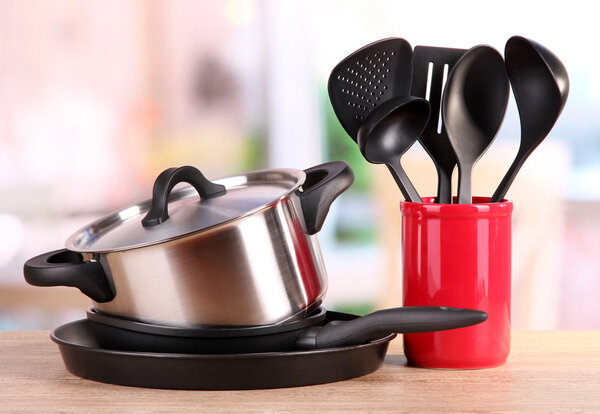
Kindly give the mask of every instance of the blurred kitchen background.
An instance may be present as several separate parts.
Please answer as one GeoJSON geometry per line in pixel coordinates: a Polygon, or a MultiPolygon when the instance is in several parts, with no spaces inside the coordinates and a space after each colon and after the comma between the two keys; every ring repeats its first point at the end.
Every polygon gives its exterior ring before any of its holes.
{"type": "MultiPolygon", "coordinates": [[[[570,74],[571,90],[566,108],[551,134],[527,162],[507,196],[515,201],[513,240],[513,326],[520,329],[600,328],[600,53],[596,53],[600,27],[588,3],[576,1],[558,3],[506,0],[499,2],[272,0],[174,1],[0,0],[0,329],[50,329],[65,321],[81,318],[91,302],[74,288],[33,288],[23,281],[22,265],[29,257],[62,247],[65,239],[78,228],[113,210],[149,197],[153,180],[164,168],[189,164],[199,167],[210,179],[266,167],[306,168],[325,160],[343,159],[353,165],[356,184],[335,203],[319,237],[330,277],[327,307],[364,312],[377,308],[401,305],[400,193],[384,167],[368,164],[334,117],[326,92],[327,76],[336,63],[362,45],[384,37],[401,36],[413,44],[467,48],[485,42],[503,51],[505,41],[514,33],[529,37],[549,47],[563,60],[570,74]]],[[[474,193],[490,196],[517,152],[520,127],[513,97],[499,136],[474,170],[474,193]]],[[[426,153],[416,144],[406,157],[405,166],[421,195],[433,195],[436,187],[434,168],[426,153]]]]}

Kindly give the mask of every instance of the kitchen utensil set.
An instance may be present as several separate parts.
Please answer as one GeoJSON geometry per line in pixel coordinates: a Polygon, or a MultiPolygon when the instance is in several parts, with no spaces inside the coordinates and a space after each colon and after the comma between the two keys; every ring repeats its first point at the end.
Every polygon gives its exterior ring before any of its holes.
{"type": "Polygon", "coordinates": [[[416,46],[413,52],[408,42],[399,38],[390,38],[369,44],[349,56],[334,68],[329,79],[328,88],[331,103],[339,120],[349,134],[358,144],[361,152],[368,162],[386,164],[407,201],[421,202],[421,198],[400,165],[400,157],[418,140],[433,160],[438,176],[437,202],[443,204],[452,203],[451,179],[454,168],[458,164],[459,173],[458,204],[471,204],[471,173],[474,165],[492,143],[503,121],[512,85],[520,116],[522,132],[520,149],[514,162],[492,197],[492,203],[501,201],[523,163],[550,131],[566,103],[569,85],[567,72],[558,58],[542,45],[519,36],[513,36],[507,41],[504,58],[491,46],[479,45],[468,50],[425,46],[416,46]],[[393,60],[386,67],[382,63],[392,56],[393,60]],[[384,78],[376,78],[381,73],[384,78]]]}
{"type": "MultiPolygon", "coordinates": [[[[278,169],[254,171],[209,182],[195,167],[169,168],[159,175],[153,186],[152,198],[105,216],[77,231],[66,241],[67,248],[39,255],[24,263],[25,281],[35,286],[74,286],[94,301],[86,319],[59,327],[52,335],[69,370],[82,377],[119,384],[166,388],[209,389],[262,388],[303,385],[341,380],[372,372],[381,365],[388,342],[398,333],[418,333],[467,327],[486,321],[487,314],[478,310],[432,306],[385,309],[363,317],[328,312],[320,306],[327,288],[327,276],[316,237],[334,200],[352,184],[354,176],[348,163],[333,161],[304,170],[278,169]],[[181,360],[189,361],[196,369],[181,368],[181,360]],[[266,376],[249,375],[261,370],[271,373],[266,376]],[[190,186],[173,190],[181,182],[190,186]],[[361,368],[348,368],[354,360],[361,368]]],[[[374,153],[395,169],[396,155],[412,144],[428,120],[428,103],[421,98],[381,104],[376,129],[357,133],[368,138],[368,154],[374,153]],[[390,154],[377,147],[385,146],[391,133],[404,137],[390,154]],[[419,115],[421,123],[402,122],[403,117],[419,115]]]]}
{"type": "MultiPolygon", "coordinates": [[[[388,343],[399,333],[421,333],[471,327],[487,320],[488,314],[482,310],[417,305],[378,311],[363,317],[328,311],[320,306],[327,287],[327,277],[316,237],[334,200],[352,184],[355,175],[346,163],[337,160],[301,171],[292,169],[260,170],[209,182],[196,167],[167,168],[155,181],[151,199],[114,212],[80,229],[67,240],[65,249],[49,252],[28,260],[23,267],[26,281],[35,286],[73,286],[92,299],[93,305],[85,319],[58,327],[50,337],[57,343],[68,371],[82,377],[116,384],[163,388],[200,389],[238,389],[298,386],[349,379],[376,370],[383,361],[388,343]],[[173,192],[178,183],[191,184],[173,192]]],[[[490,46],[477,46],[468,50],[418,46],[414,50],[405,39],[389,38],[368,45],[347,57],[333,69],[327,87],[336,116],[368,162],[386,165],[407,201],[409,206],[432,206],[430,197],[423,202],[401,165],[401,157],[418,139],[433,160],[438,174],[437,202],[452,210],[451,176],[456,165],[459,170],[458,204],[471,204],[471,169],[495,138],[503,119],[512,82],[522,125],[521,149],[494,196],[500,202],[524,161],[549,132],[565,104],[568,92],[568,78],[563,64],[543,46],[521,37],[511,37],[506,46],[505,59],[490,46]]]]}

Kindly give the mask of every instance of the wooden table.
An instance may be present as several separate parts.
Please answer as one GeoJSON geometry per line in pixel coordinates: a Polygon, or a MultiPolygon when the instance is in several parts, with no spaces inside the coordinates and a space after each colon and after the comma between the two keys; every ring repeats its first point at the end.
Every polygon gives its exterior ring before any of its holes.
{"type": "Polygon", "coordinates": [[[109,385],[77,378],[66,371],[57,348],[44,331],[0,332],[0,413],[51,412],[103,412],[110,413],[133,412],[231,412],[322,413],[326,412],[355,413],[380,412],[445,413],[468,412],[540,412],[544,413],[567,412],[581,412],[600,413],[600,331],[515,331],[513,335],[513,351],[506,365],[498,368],[474,371],[421,369],[406,367],[400,339],[392,341],[384,366],[374,373],[354,380],[308,387],[254,391],[182,391],[147,389],[109,385]]]}

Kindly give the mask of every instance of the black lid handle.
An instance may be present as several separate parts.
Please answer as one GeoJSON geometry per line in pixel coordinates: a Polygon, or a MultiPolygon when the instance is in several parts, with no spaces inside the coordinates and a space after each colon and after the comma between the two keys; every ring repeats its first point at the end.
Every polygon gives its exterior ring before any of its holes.
{"type": "Polygon", "coordinates": [[[214,183],[208,180],[197,168],[190,166],[184,166],[177,168],[170,168],[162,172],[157,178],[154,184],[151,206],[147,214],[142,220],[142,225],[145,227],[153,226],[161,223],[169,218],[168,211],[169,196],[174,186],[179,183],[184,182],[191,184],[196,189],[199,194],[201,199],[205,199],[219,196],[225,194],[226,190],[225,186],[214,183]]]}

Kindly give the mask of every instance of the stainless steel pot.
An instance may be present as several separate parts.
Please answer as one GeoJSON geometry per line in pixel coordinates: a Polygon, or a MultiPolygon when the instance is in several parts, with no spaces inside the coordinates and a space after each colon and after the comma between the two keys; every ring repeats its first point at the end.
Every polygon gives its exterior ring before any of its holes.
{"type": "Polygon", "coordinates": [[[35,286],[74,286],[91,298],[96,310],[124,318],[163,325],[184,326],[212,325],[229,326],[277,324],[295,317],[303,317],[319,304],[327,288],[326,274],[316,234],[320,230],[332,202],[353,183],[353,172],[346,163],[337,160],[305,170],[275,169],[256,171],[210,182],[194,167],[171,168],[163,172],[155,181],[152,199],[116,212],[94,222],[78,231],[67,240],[65,249],[50,252],[31,259],[24,266],[25,280],[35,286]],[[185,181],[191,185],[171,193],[174,185],[185,181]]]}

